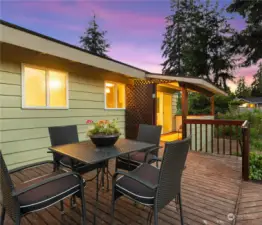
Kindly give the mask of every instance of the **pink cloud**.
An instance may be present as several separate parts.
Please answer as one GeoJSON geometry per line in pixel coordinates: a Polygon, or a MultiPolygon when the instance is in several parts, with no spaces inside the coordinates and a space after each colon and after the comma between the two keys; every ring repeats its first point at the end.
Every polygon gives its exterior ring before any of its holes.
{"type": "Polygon", "coordinates": [[[233,19],[229,20],[229,22],[233,28],[239,31],[240,30],[244,29],[246,25],[245,21],[242,19],[233,19]]]}
{"type": "Polygon", "coordinates": [[[125,11],[108,10],[108,9],[100,7],[95,6],[94,4],[94,12],[96,12],[97,13],[99,17],[103,18],[104,20],[108,20],[112,21],[117,24],[123,26],[128,26],[135,27],[138,25],[147,25],[148,27],[155,26],[160,26],[164,25],[164,23],[165,19],[162,17],[152,16],[125,11]]]}
{"type": "Polygon", "coordinates": [[[156,47],[151,48],[147,46],[143,48],[143,45],[139,45],[127,43],[115,43],[112,51],[110,52],[109,53],[110,57],[127,63],[152,72],[160,73],[162,69],[162,66],[160,65],[163,61],[161,57],[160,51],[161,50],[156,47]]]}
{"type": "Polygon", "coordinates": [[[249,67],[241,67],[235,70],[234,75],[239,78],[240,77],[245,77],[245,79],[248,85],[252,85],[251,84],[253,81],[253,76],[258,70],[258,66],[261,61],[262,63],[262,60],[261,60],[255,65],[253,65],[249,67]]]}
{"type": "MultiPolygon", "coordinates": [[[[56,0],[58,1],[25,1],[17,3],[21,6],[19,7],[21,7],[28,10],[32,10],[35,12],[41,12],[45,11],[49,13],[61,13],[69,15],[69,14],[73,15],[77,15],[77,13],[71,9],[73,8],[68,4],[66,4],[66,1],[56,0]]],[[[68,3],[70,3],[69,1],[68,3]]]]}
{"type": "Polygon", "coordinates": [[[84,27],[82,26],[69,24],[67,23],[63,23],[56,20],[55,21],[50,19],[37,17],[29,17],[22,15],[16,15],[12,17],[15,18],[19,19],[19,21],[23,21],[27,23],[35,23],[42,24],[46,26],[49,26],[57,28],[62,30],[64,29],[72,31],[81,31],[81,33],[84,29],[84,27]]]}
{"type": "Polygon", "coordinates": [[[160,29],[164,28],[164,17],[158,16],[148,15],[140,13],[133,12],[126,10],[121,10],[121,11],[111,8],[106,7],[101,1],[88,1],[76,0],[74,1],[49,1],[45,2],[41,1],[36,2],[36,1],[21,2],[17,4],[17,7],[22,8],[21,13],[25,11],[33,12],[31,14],[43,14],[43,12],[47,12],[50,15],[57,16],[61,15],[67,19],[67,22],[69,17],[73,21],[77,20],[83,22],[87,22],[94,13],[97,15],[98,19],[103,21],[107,29],[111,27],[115,29],[119,29],[123,32],[135,33],[144,34],[154,34],[158,33],[160,29]]]}

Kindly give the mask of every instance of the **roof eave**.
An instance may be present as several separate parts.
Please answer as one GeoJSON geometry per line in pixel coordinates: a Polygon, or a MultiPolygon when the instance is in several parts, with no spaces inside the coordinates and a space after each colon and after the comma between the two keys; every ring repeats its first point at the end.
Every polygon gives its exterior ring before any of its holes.
{"type": "Polygon", "coordinates": [[[17,46],[46,54],[52,55],[57,57],[84,64],[99,68],[110,71],[129,76],[129,77],[136,78],[144,79],[146,71],[110,58],[98,56],[78,47],[44,35],[4,21],[0,19],[0,42],[9,44],[17,46]]]}
{"type": "Polygon", "coordinates": [[[226,96],[228,96],[228,94],[224,91],[218,88],[214,85],[201,78],[193,77],[170,76],[158,74],[148,73],[146,75],[147,78],[155,79],[170,80],[170,82],[174,81],[175,82],[182,82],[189,83],[193,85],[201,87],[213,93],[214,94],[218,94],[226,96]]]}

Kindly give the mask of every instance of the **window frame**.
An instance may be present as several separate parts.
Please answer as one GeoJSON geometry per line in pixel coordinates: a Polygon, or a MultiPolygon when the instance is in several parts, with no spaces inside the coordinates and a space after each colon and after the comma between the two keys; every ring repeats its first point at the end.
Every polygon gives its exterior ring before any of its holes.
{"type": "Polygon", "coordinates": [[[39,66],[28,64],[23,63],[21,64],[22,78],[22,102],[22,109],[58,109],[60,110],[69,109],[69,77],[68,72],[63,71],[46,67],[39,66]],[[25,67],[29,67],[35,69],[43,70],[45,71],[46,89],[46,106],[27,106],[25,102],[25,96],[26,92],[25,83],[25,67]],[[61,72],[62,73],[66,74],[66,106],[50,106],[50,92],[48,87],[49,83],[49,71],[61,72]]]}
{"type": "MultiPolygon", "coordinates": [[[[126,84],[118,82],[107,80],[105,80],[104,83],[104,109],[107,110],[124,110],[126,109],[126,84]],[[123,108],[107,108],[107,104],[106,89],[106,83],[111,83],[117,85],[117,84],[124,85],[125,90],[124,99],[124,105],[125,107],[123,108]]],[[[117,90],[115,93],[115,102],[117,106],[117,90]]]]}

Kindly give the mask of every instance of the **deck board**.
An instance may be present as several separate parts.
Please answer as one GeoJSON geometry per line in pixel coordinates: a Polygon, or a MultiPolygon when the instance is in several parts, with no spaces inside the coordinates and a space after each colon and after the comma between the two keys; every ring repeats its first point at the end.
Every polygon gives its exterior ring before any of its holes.
{"type": "MultiPolygon", "coordinates": [[[[206,154],[194,152],[190,152],[188,156],[186,169],[184,171],[182,182],[182,196],[185,225],[215,225],[219,224],[232,225],[234,221],[229,221],[227,217],[229,213],[235,213],[237,207],[239,214],[236,221],[237,225],[252,224],[262,225],[262,197],[261,184],[255,184],[241,181],[241,161],[238,157],[206,154]],[[239,196],[242,199],[238,200],[239,196]]],[[[22,225],[32,225],[36,224],[43,225],[74,225],[81,224],[81,217],[80,202],[78,202],[78,208],[70,209],[69,200],[65,200],[65,215],[61,216],[59,209],[60,205],[55,205],[45,210],[30,214],[23,218],[22,225]]],[[[131,200],[122,197],[116,202],[115,225],[123,225],[127,224],[136,225],[141,225],[146,224],[149,209],[140,205],[135,205],[131,200]]],[[[99,201],[97,213],[97,225],[110,224],[111,218],[110,214],[111,206],[111,191],[100,191],[99,196],[99,201]]],[[[27,170],[12,175],[12,179],[16,185],[26,180],[52,172],[51,164],[27,170]]],[[[174,200],[159,213],[159,224],[163,225],[180,224],[179,215],[177,211],[175,200],[174,200]]],[[[87,207],[87,211],[88,225],[93,223],[93,217],[95,210],[95,191],[96,183],[93,181],[86,184],[85,191],[85,195],[87,207]]],[[[12,225],[11,219],[7,217],[5,225],[12,225]]],[[[114,163],[113,159],[110,163],[110,169],[113,173],[114,163]]],[[[96,173],[92,172],[84,177],[88,179],[96,173]]]]}
{"type": "Polygon", "coordinates": [[[241,197],[239,203],[237,221],[236,225],[261,225],[262,223],[262,183],[258,184],[259,183],[243,182],[241,186],[241,197]]]}

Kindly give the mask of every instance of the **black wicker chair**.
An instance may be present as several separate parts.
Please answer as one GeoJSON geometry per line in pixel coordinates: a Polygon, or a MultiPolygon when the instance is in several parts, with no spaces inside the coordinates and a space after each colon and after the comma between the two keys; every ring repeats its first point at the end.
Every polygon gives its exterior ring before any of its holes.
{"type": "MultiPolygon", "coordinates": [[[[183,139],[185,140],[166,143],[165,149],[162,161],[161,168],[159,169],[149,164],[145,163],[130,172],[117,171],[113,177],[112,184],[112,224],[113,224],[115,201],[123,195],[151,208],[154,212],[154,224],[158,225],[158,212],[173,200],[176,198],[179,204],[181,224],[183,224],[183,220],[181,196],[181,179],[190,144],[190,138],[183,139]],[[122,176],[118,178],[119,175],[123,175],[122,176]]],[[[148,220],[151,223],[152,214],[150,209],[148,220]]]]}
{"type": "MultiPolygon", "coordinates": [[[[89,172],[94,171],[92,170],[97,170],[97,173],[95,177],[86,181],[90,181],[96,178],[96,199],[98,202],[99,182],[99,174],[101,170],[103,172],[105,167],[107,167],[107,162],[105,162],[94,164],[85,164],[66,156],[63,156],[57,153],[53,153],[54,165],[54,170],[57,170],[61,165],[64,167],[74,171],[82,175],[89,172]]],[[[53,146],[63,145],[68,144],[75,143],[79,142],[78,134],[76,125],[71,125],[67,126],[63,126],[49,127],[49,132],[51,144],[53,146]]],[[[106,174],[107,176],[107,188],[109,188],[109,181],[108,174],[106,174]]],[[[72,200],[71,205],[74,206],[75,204],[75,200],[73,197],[72,200]]],[[[102,176],[102,181],[104,180],[104,176],[102,176]]]]}
{"type": "Polygon", "coordinates": [[[117,169],[121,169],[131,171],[138,167],[140,165],[145,162],[150,163],[150,164],[156,162],[158,168],[158,154],[161,134],[162,126],[156,126],[152,125],[140,124],[139,127],[138,135],[136,139],[138,141],[150,143],[156,145],[156,147],[146,151],[142,152],[138,152],[130,154],[127,154],[117,158],[115,166],[116,166],[116,172],[118,170],[117,169]]]}
{"type": "Polygon", "coordinates": [[[4,225],[5,215],[7,213],[16,225],[20,225],[20,221],[23,216],[29,213],[43,209],[48,207],[58,202],[62,203],[61,204],[61,210],[63,213],[63,199],[70,196],[75,195],[81,198],[82,206],[82,223],[86,225],[86,210],[84,194],[84,182],[82,178],[78,173],[72,172],[63,172],[65,171],[54,172],[50,174],[33,179],[15,187],[11,179],[10,174],[24,170],[33,167],[39,166],[50,162],[46,161],[46,162],[37,163],[15,169],[8,172],[5,162],[2,155],[0,150],[0,167],[1,190],[3,198],[2,205],[2,210],[0,222],[0,225],[4,225]]]}

